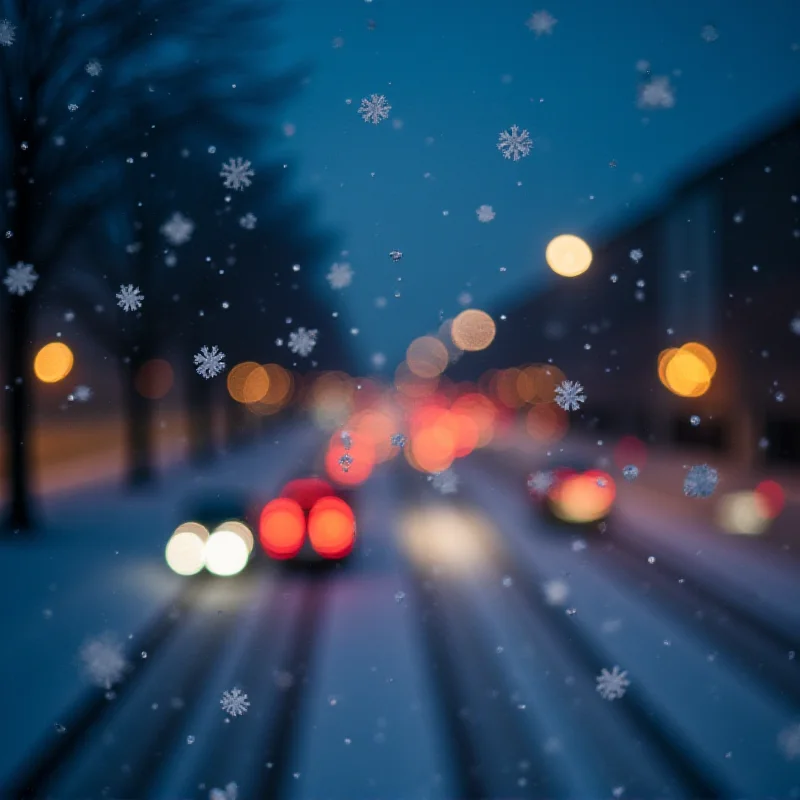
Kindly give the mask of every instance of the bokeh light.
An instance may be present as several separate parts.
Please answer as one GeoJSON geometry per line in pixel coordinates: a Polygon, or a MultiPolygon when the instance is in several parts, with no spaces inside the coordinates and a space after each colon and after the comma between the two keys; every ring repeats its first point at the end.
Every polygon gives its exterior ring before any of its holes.
{"type": "Polygon", "coordinates": [[[725,495],[721,497],[716,510],[717,521],[720,527],[728,533],[742,535],[759,535],[766,531],[770,521],[769,509],[763,497],[755,492],[743,491],[725,495]]]}
{"type": "Polygon", "coordinates": [[[216,576],[227,577],[240,573],[246,566],[249,559],[249,553],[247,545],[240,535],[230,530],[221,529],[212,533],[205,545],[205,565],[207,570],[216,576]]]}
{"type": "Polygon", "coordinates": [[[305,515],[300,505],[296,500],[284,497],[269,502],[262,510],[259,523],[259,539],[262,546],[267,555],[274,559],[281,560],[291,559],[302,549],[305,538],[306,530],[305,515]]]}
{"type": "Polygon", "coordinates": [[[208,529],[198,523],[188,522],[178,527],[169,539],[165,551],[165,559],[170,569],[178,575],[189,576],[199,573],[205,567],[205,548],[209,535],[208,529]]]}
{"type": "Polygon", "coordinates": [[[74,364],[74,355],[68,346],[61,342],[52,342],[42,347],[37,353],[34,360],[34,372],[37,378],[44,383],[55,383],[64,379],[71,371],[74,364]]]}
{"type": "Polygon", "coordinates": [[[169,362],[163,359],[151,359],[141,365],[135,376],[134,383],[136,390],[142,397],[152,400],[159,400],[165,397],[173,387],[174,381],[174,372],[169,362]]]}
{"type": "Polygon", "coordinates": [[[353,550],[356,534],[356,526],[354,514],[345,501],[338,497],[330,496],[318,500],[310,511],[308,526],[310,542],[316,553],[327,559],[338,559],[346,557],[353,550]]]}
{"type": "Polygon", "coordinates": [[[240,537],[247,547],[248,555],[251,554],[254,546],[254,540],[253,533],[247,525],[238,520],[229,520],[218,526],[214,531],[212,535],[224,530],[232,533],[240,537]]]}
{"type": "Polygon", "coordinates": [[[590,470],[585,473],[570,475],[558,481],[548,495],[553,513],[561,520],[578,524],[594,522],[607,516],[614,502],[616,491],[614,482],[610,475],[599,470],[590,470]]]}
{"type": "Polygon", "coordinates": [[[549,364],[533,364],[525,367],[517,373],[516,384],[516,392],[522,402],[527,404],[548,403],[554,402],[556,387],[566,380],[566,375],[556,366],[549,364]]]}
{"type": "Polygon", "coordinates": [[[467,309],[459,314],[453,321],[451,328],[451,334],[452,340],[456,347],[463,351],[474,352],[486,349],[494,340],[496,332],[496,326],[490,315],[483,311],[475,309],[467,309]]]}
{"type": "Polygon", "coordinates": [[[783,489],[779,483],[773,480],[764,480],[758,484],[755,490],[756,495],[761,499],[763,507],[767,516],[771,519],[778,517],[785,506],[785,494],[783,489]]]}
{"type": "Polygon", "coordinates": [[[674,394],[684,397],[699,397],[707,392],[717,368],[716,359],[711,351],[703,345],[695,342],[690,342],[679,348],[670,348],[661,352],[658,358],[658,373],[661,383],[674,394]]]}
{"type": "Polygon", "coordinates": [[[425,379],[437,378],[446,368],[449,361],[449,356],[446,346],[438,339],[431,336],[424,336],[416,339],[409,345],[406,355],[406,362],[410,371],[419,377],[425,379]]]}
{"type": "Polygon", "coordinates": [[[527,432],[536,442],[545,444],[560,440],[567,432],[569,425],[569,418],[567,412],[554,403],[538,404],[529,409],[526,415],[525,424],[527,432]]]}
{"type": "Polygon", "coordinates": [[[356,486],[366,481],[371,475],[376,463],[375,449],[369,439],[356,432],[349,432],[351,443],[349,449],[345,447],[338,432],[331,438],[325,457],[325,470],[328,477],[336,484],[343,486],[356,486]],[[346,453],[353,459],[346,470],[339,461],[346,453]]]}
{"type": "Polygon", "coordinates": [[[586,272],[589,268],[593,258],[591,249],[586,242],[574,235],[565,234],[556,237],[548,244],[545,254],[546,261],[553,272],[563,277],[576,277],[586,272]]]}

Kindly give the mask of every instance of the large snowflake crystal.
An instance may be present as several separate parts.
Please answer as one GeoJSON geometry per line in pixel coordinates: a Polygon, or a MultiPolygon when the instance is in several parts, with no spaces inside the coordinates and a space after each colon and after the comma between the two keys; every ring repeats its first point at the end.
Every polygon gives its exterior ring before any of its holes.
{"type": "Polygon", "coordinates": [[[20,261],[14,266],[7,269],[6,277],[3,282],[11,295],[23,296],[32,290],[39,277],[31,264],[26,264],[20,261]]]}
{"type": "Polygon", "coordinates": [[[638,249],[632,249],[629,254],[630,259],[635,263],[639,263],[642,259],[644,254],[642,250],[637,248],[638,249]]]}
{"type": "Polygon", "coordinates": [[[288,347],[291,352],[302,357],[307,357],[314,349],[318,332],[316,329],[307,330],[305,327],[299,327],[298,330],[289,334],[288,347]]]}
{"type": "Polygon", "coordinates": [[[326,277],[332,289],[336,290],[340,290],[350,285],[354,275],[354,271],[349,263],[334,263],[331,267],[326,277]]]}
{"type": "Polygon", "coordinates": [[[533,13],[526,23],[527,27],[539,37],[544,34],[550,35],[558,21],[547,10],[541,10],[533,13]]]}
{"type": "Polygon", "coordinates": [[[194,355],[194,361],[197,374],[206,379],[218,376],[225,368],[225,353],[221,352],[218,347],[215,345],[210,348],[206,346],[202,346],[200,352],[194,355]]]}
{"type": "Polygon", "coordinates": [[[237,688],[233,688],[232,690],[223,692],[220,703],[222,709],[231,716],[238,716],[246,713],[250,705],[247,695],[237,688]]]}
{"type": "Polygon", "coordinates": [[[131,284],[120,286],[120,291],[115,295],[118,301],[117,305],[126,312],[138,310],[141,307],[144,297],[137,286],[136,288],[131,284]]]}
{"type": "Polygon", "coordinates": [[[366,98],[362,99],[358,112],[367,123],[377,124],[383,120],[388,118],[391,107],[388,103],[384,95],[372,94],[369,99],[366,98]]]}
{"type": "Polygon", "coordinates": [[[102,72],[102,66],[100,62],[93,59],[87,63],[85,67],[85,71],[92,77],[98,77],[102,72]]]}
{"type": "Polygon", "coordinates": [[[241,191],[252,184],[250,178],[254,177],[255,173],[251,168],[251,162],[240,158],[231,158],[228,162],[223,164],[220,176],[224,179],[223,184],[225,188],[241,191]]]}
{"type": "Polygon", "coordinates": [[[512,125],[510,131],[504,131],[500,133],[497,147],[502,153],[504,158],[517,161],[529,155],[533,145],[528,131],[524,130],[520,131],[517,125],[512,125]]]}
{"type": "Polygon", "coordinates": [[[0,46],[10,46],[14,43],[16,27],[7,19],[0,20],[0,46]]]}
{"type": "Polygon", "coordinates": [[[639,87],[638,104],[639,108],[672,108],[675,104],[675,95],[668,76],[657,76],[652,78],[649,82],[643,84],[639,87]]]}
{"type": "Polygon", "coordinates": [[[495,218],[496,214],[491,205],[483,204],[475,211],[479,222],[486,223],[491,222],[495,218]]]}
{"type": "Polygon", "coordinates": [[[587,399],[582,386],[579,382],[566,380],[555,388],[555,401],[558,406],[566,411],[575,411],[579,410],[581,404],[587,399]]]}
{"type": "Polygon", "coordinates": [[[125,658],[122,645],[114,634],[107,632],[96,638],[89,639],[82,646],[79,654],[86,676],[97,686],[110,690],[113,685],[121,681],[128,668],[128,664],[125,658]]]}
{"type": "Polygon", "coordinates": [[[256,226],[257,222],[257,218],[252,212],[248,212],[243,216],[239,219],[239,224],[243,229],[248,230],[254,230],[256,226]]]}
{"type": "Polygon", "coordinates": [[[698,465],[690,468],[684,480],[683,492],[685,496],[695,498],[706,498],[712,495],[715,490],[718,483],[718,475],[717,470],[706,465],[698,465]]]}
{"type": "Polygon", "coordinates": [[[191,238],[195,228],[195,225],[192,220],[184,216],[179,212],[175,212],[170,219],[161,226],[160,231],[172,246],[179,246],[188,242],[191,238]]]}
{"type": "Polygon", "coordinates": [[[621,671],[618,666],[614,666],[610,673],[606,668],[601,669],[601,673],[596,678],[597,684],[596,689],[603,699],[611,701],[623,697],[630,683],[627,677],[627,671],[621,671]]]}

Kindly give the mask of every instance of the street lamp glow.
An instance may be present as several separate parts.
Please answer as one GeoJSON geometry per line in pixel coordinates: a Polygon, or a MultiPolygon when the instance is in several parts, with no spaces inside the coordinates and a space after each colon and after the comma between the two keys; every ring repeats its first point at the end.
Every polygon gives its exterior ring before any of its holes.
{"type": "Polygon", "coordinates": [[[73,353],[67,345],[61,342],[51,342],[40,349],[34,358],[34,372],[37,378],[44,383],[56,383],[65,378],[71,372],[74,362],[73,353]]]}
{"type": "Polygon", "coordinates": [[[579,276],[588,270],[593,258],[592,252],[587,243],[578,237],[570,234],[565,234],[556,237],[547,245],[545,257],[550,268],[558,275],[571,278],[579,276]]]}

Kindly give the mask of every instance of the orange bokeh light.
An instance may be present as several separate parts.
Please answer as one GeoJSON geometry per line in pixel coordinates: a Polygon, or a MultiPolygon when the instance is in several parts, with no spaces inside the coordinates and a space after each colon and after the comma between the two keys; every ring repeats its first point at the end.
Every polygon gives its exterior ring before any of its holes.
{"type": "Polygon", "coordinates": [[[65,378],[71,371],[74,364],[74,355],[68,346],[62,342],[53,342],[44,346],[39,350],[34,359],[34,372],[37,378],[44,383],[55,383],[65,378]]]}
{"type": "Polygon", "coordinates": [[[557,441],[565,435],[568,429],[569,421],[567,413],[554,403],[534,405],[527,413],[525,422],[528,433],[535,440],[542,443],[557,441]]]}
{"type": "Polygon", "coordinates": [[[266,553],[273,559],[284,560],[293,558],[302,548],[304,542],[306,529],[305,516],[300,504],[295,500],[283,497],[272,501],[265,506],[261,514],[259,524],[259,540],[266,553]]]}
{"type": "Polygon", "coordinates": [[[340,497],[325,497],[318,501],[311,510],[309,514],[309,538],[314,549],[322,557],[328,559],[338,559],[347,556],[353,549],[356,533],[355,517],[351,509],[340,497]]]}
{"type": "Polygon", "coordinates": [[[354,486],[363,483],[370,477],[376,463],[375,449],[369,439],[355,432],[349,432],[352,445],[348,448],[344,447],[340,434],[335,434],[331,439],[325,455],[325,469],[328,476],[333,482],[341,486],[354,486]],[[340,460],[346,453],[352,458],[352,462],[346,469],[340,464],[340,460]]]}
{"type": "Polygon", "coordinates": [[[446,346],[438,339],[431,336],[424,336],[416,339],[409,345],[406,355],[406,362],[410,371],[419,377],[425,379],[431,379],[437,377],[447,368],[449,356],[446,346]]]}

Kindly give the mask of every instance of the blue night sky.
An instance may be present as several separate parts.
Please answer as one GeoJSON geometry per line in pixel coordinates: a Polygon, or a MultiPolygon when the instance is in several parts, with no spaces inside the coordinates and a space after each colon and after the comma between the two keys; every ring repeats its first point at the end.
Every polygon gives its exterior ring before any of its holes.
{"type": "Polygon", "coordinates": [[[534,289],[551,275],[542,258],[547,241],[559,232],[577,233],[593,244],[606,230],[640,211],[702,158],[758,131],[800,91],[800,11],[793,0],[740,3],[703,0],[582,2],[561,0],[445,3],[428,0],[292,0],[283,19],[286,63],[308,60],[315,66],[312,80],[284,117],[296,130],[286,144],[300,168],[298,187],[319,197],[321,223],[340,232],[347,255],[330,258],[351,263],[356,275],[350,287],[335,295],[320,272],[314,281],[340,311],[343,325],[360,329],[353,341],[365,361],[375,352],[384,352],[392,369],[413,337],[436,329],[440,321],[461,311],[458,296],[467,290],[476,306],[502,311],[504,301],[534,289]],[[636,89],[645,78],[636,67],[644,59],[655,76],[668,76],[675,91],[674,108],[638,109],[636,89]],[[504,159],[496,147],[499,132],[515,125],[528,130],[535,144],[530,156],[518,162],[504,159]],[[357,112],[362,97],[384,93],[392,108],[389,119],[377,125],[364,123],[357,112]],[[550,35],[537,36],[525,24],[533,12],[546,9],[558,21],[550,35]],[[479,223],[475,211],[486,203],[497,213],[492,223],[479,223]],[[704,42],[700,29],[713,23],[720,38],[704,42]],[[396,266],[387,255],[394,248],[405,253],[396,266]]]}

